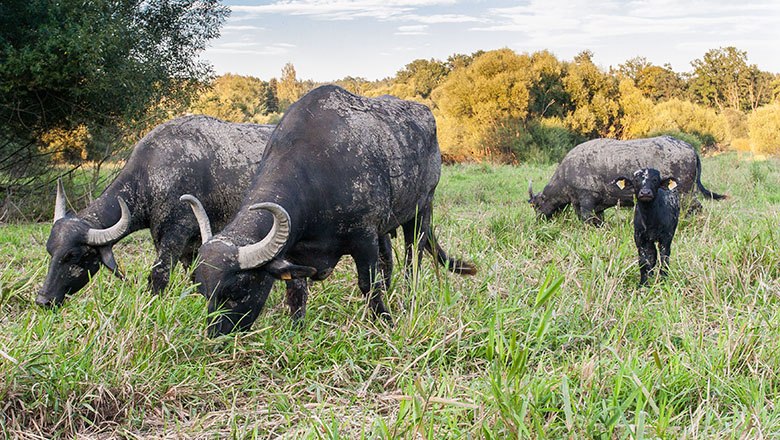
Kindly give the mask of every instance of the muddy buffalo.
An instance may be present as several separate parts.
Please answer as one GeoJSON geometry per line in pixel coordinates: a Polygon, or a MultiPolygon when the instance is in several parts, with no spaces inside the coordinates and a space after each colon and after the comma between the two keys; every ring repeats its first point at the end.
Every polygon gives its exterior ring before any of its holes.
{"type": "Polygon", "coordinates": [[[205,116],[187,116],[159,125],[138,143],[120,173],[95,201],[78,213],[68,213],[62,184],[58,181],[54,222],[46,247],[52,259],[43,285],[35,301],[42,306],[59,305],[67,295],[79,291],[102,266],[121,277],[112,249],[119,240],[135,231],[149,228],[157,255],[149,277],[152,292],[160,292],[168,285],[170,269],[179,261],[189,265],[199,244],[199,227],[188,208],[179,202],[180,195],[187,192],[198,196],[217,229],[223,227],[239,208],[243,194],[250,184],[273,128],[267,125],[229,123],[205,116]]]}
{"type": "MultiPolygon", "coordinates": [[[[302,319],[308,290],[307,278],[322,280],[330,274],[343,255],[351,255],[357,268],[358,284],[374,315],[390,319],[381,295],[388,285],[391,260],[389,234],[401,226],[406,241],[407,265],[414,259],[412,248],[426,249],[453,272],[468,274],[476,273],[473,265],[448,257],[435,240],[431,229],[432,201],[440,175],[441,161],[433,115],[427,107],[413,102],[387,97],[373,99],[356,96],[336,86],[322,86],[310,92],[291,106],[270,139],[264,160],[238,214],[220,233],[212,237],[205,228],[199,254],[201,261],[194,273],[202,293],[209,297],[209,311],[215,316],[209,327],[211,336],[249,329],[263,307],[275,279],[287,280],[287,300],[293,318],[302,319]]],[[[197,216],[204,218],[193,199],[185,197],[192,205],[197,216]]]]}
{"type": "Polygon", "coordinates": [[[631,175],[635,170],[643,168],[654,168],[663,175],[676,176],[679,192],[691,195],[690,202],[693,206],[700,206],[692,194],[696,188],[707,198],[720,199],[727,197],[709,191],[701,184],[701,160],[691,145],[669,136],[624,141],[611,139],[595,139],[576,146],[562,160],[550,181],[539,194],[535,194],[529,181],[529,202],[537,212],[548,218],[571,204],[581,220],[599,225],[603,222],[603,210],[618,205],[633,206],[633,193],[628,189],[621,189],[608,183],[622,176],[631,175]]]}

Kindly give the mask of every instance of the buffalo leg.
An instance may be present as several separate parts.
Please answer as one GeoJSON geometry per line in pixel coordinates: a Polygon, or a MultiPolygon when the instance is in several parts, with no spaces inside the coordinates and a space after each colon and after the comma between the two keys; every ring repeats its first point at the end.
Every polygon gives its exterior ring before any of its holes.
{"type": "Polygon", "coordinates": [[[661,277],[665,277],[667,273],[669,262],[671,247],[671,240],[665,240],[660,242],[659,242],[658,246],[660,255],[659,274],[661,277]]]}
{"type": "Polygon", "coordinates": [[[190,234],[184,233],[185,228],[180,225],[173,224],[172,227],[156,231],[152,234],[157,252],[157,258],[154,263],[148,278],[149,285],[153,294],[159,294],[165,290],[169,282],[171,271],[185,252],[190,234]]]}
{"type": "Polygon", "coordinates": [[[603,217],[595,213],[596,202],[594,197],[589,194],[581,194],[577,211],[581,220],[582,221],[597,226],[601,226],[603,223],[603,217]]]}
{"type": "Polygon", "coordinates": [[[383,294],[385,281],[383,276],[379,275],[379,239],[376,235],[371,239],[362,241],[369,242],[352,254],[358,273],[358,284],[361,291],[367,299],[368,305],[375,317],[380,317],[391,323],[391,317],[383,301],[383,294]]]}
{"type": "Polygon", "coordinates": [[[637,245],[638,247],[640,272],[640,286],[643,286],[647,284],[648,276],[649,272],[655,267],[657,258],[657,252],[654,243],[650,242],[644,242],[637,245]]]}
{"type": "Polygon", "coordinates": [[[386,290],[390,288],[392,279],[393,263],[392,246],[390,236],[389,234],[379,235],[379,266],[382,273],[385,285],[384,288],[386,290]]]}
{"type": "Polygon", "coordinates": [[[289,308],[291,318],[294,324],[302,324],[305,317],[308,294],[308,282],[306,278],[301,279],[294,279],[286,282],[287,287],[286,292],[286,302],[289,308]]]}

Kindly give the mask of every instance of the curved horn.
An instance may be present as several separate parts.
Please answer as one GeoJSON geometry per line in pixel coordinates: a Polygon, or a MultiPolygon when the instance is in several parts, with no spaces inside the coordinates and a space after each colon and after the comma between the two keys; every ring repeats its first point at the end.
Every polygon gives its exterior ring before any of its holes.
{"type": "Polygon", "coordinates": [[[274,223],[268,235],[259,242],[249,245],[239,247],[238,252],[238,258],[240,269],[248,269],[255,268],[273,259],[286,242],[290,231],[290,217],[286,210],[282,207],[274,203],[268,202],[254,204],[248,208],[252,211],[263,209],[272,213],[274,218],[274,223]]]}
{"type": "Polygon", "coordinates": [[[113,242],[122,237],[124,233],[128,230],[130,221],[130,212],[124,200],[120,197],[117,198],[121,211],[121,216],[118,222],[114,225],[105,229],[93,229],[91,228],[87,231],[86,244],[93,246],[103,246],[113,242]]]}
{"type": "Polygon", "coordinates": [[[201,238],[202,238],[202,244],[212,238],[212,230],[210,225],[210,221],[207,214],[200,201],[192,195],[188,194],[185,194],[180,197],[180,201],[184,201],[188,202],[196,218],[199,225],[201,238]]]}
{"type": "Polygon", "coordinates": [[[56,197],[54,214],[54,218],[53,222],[57,223],[56,222],[60,219],[65,217],[67,213],[67,204],[64,189],[61,178],[57,178],[57,193],[56,197]]]}

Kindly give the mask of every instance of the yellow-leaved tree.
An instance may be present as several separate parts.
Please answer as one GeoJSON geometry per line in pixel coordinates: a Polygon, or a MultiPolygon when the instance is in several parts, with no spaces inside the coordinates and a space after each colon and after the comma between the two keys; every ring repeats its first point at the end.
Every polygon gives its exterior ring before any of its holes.
{"type": "Polygon", "coordinates": [[[528,113],[531,72],[530,56],[517,54],[508,48],[485,52],[467,66],[453,70],[446,79],[431,95],[434,102],[439,131],[439,140],[444,154],[456,159],[472,158],[477,160],[491,156],[511,155],[511,132],[520,130],[518,124],[528,113]]]}

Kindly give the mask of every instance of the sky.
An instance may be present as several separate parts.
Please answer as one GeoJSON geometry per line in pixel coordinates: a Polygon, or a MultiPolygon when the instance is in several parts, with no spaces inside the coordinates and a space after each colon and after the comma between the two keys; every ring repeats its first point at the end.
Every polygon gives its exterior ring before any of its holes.
{"type": "Polygon", "coordinates": [[[606,70],[640,55],[655,65],[670,64],[676,72],[691,72],[691,61],[702,58],[708,50],[731,46],[747,52],[749,62],[766,71],[780,74],[780,0],[523,0],[519,1],[445,0],[298,0],[266,1],[226,0],[232,12],[218,39],[212,41],[202,57],[212,62],[218,74],[234,73],[268,79],[281,76],[281,69],[288,62],[293,64],[299,79],[326,82],[350,76],[373,80],[391,77],[416,58],[445,60],[454,53],[469,54],[478,50],[509,48],[519,53],[548,50],[561,60],[569,61],[585,49],[594,53],[594,62],[606,70]]]}

